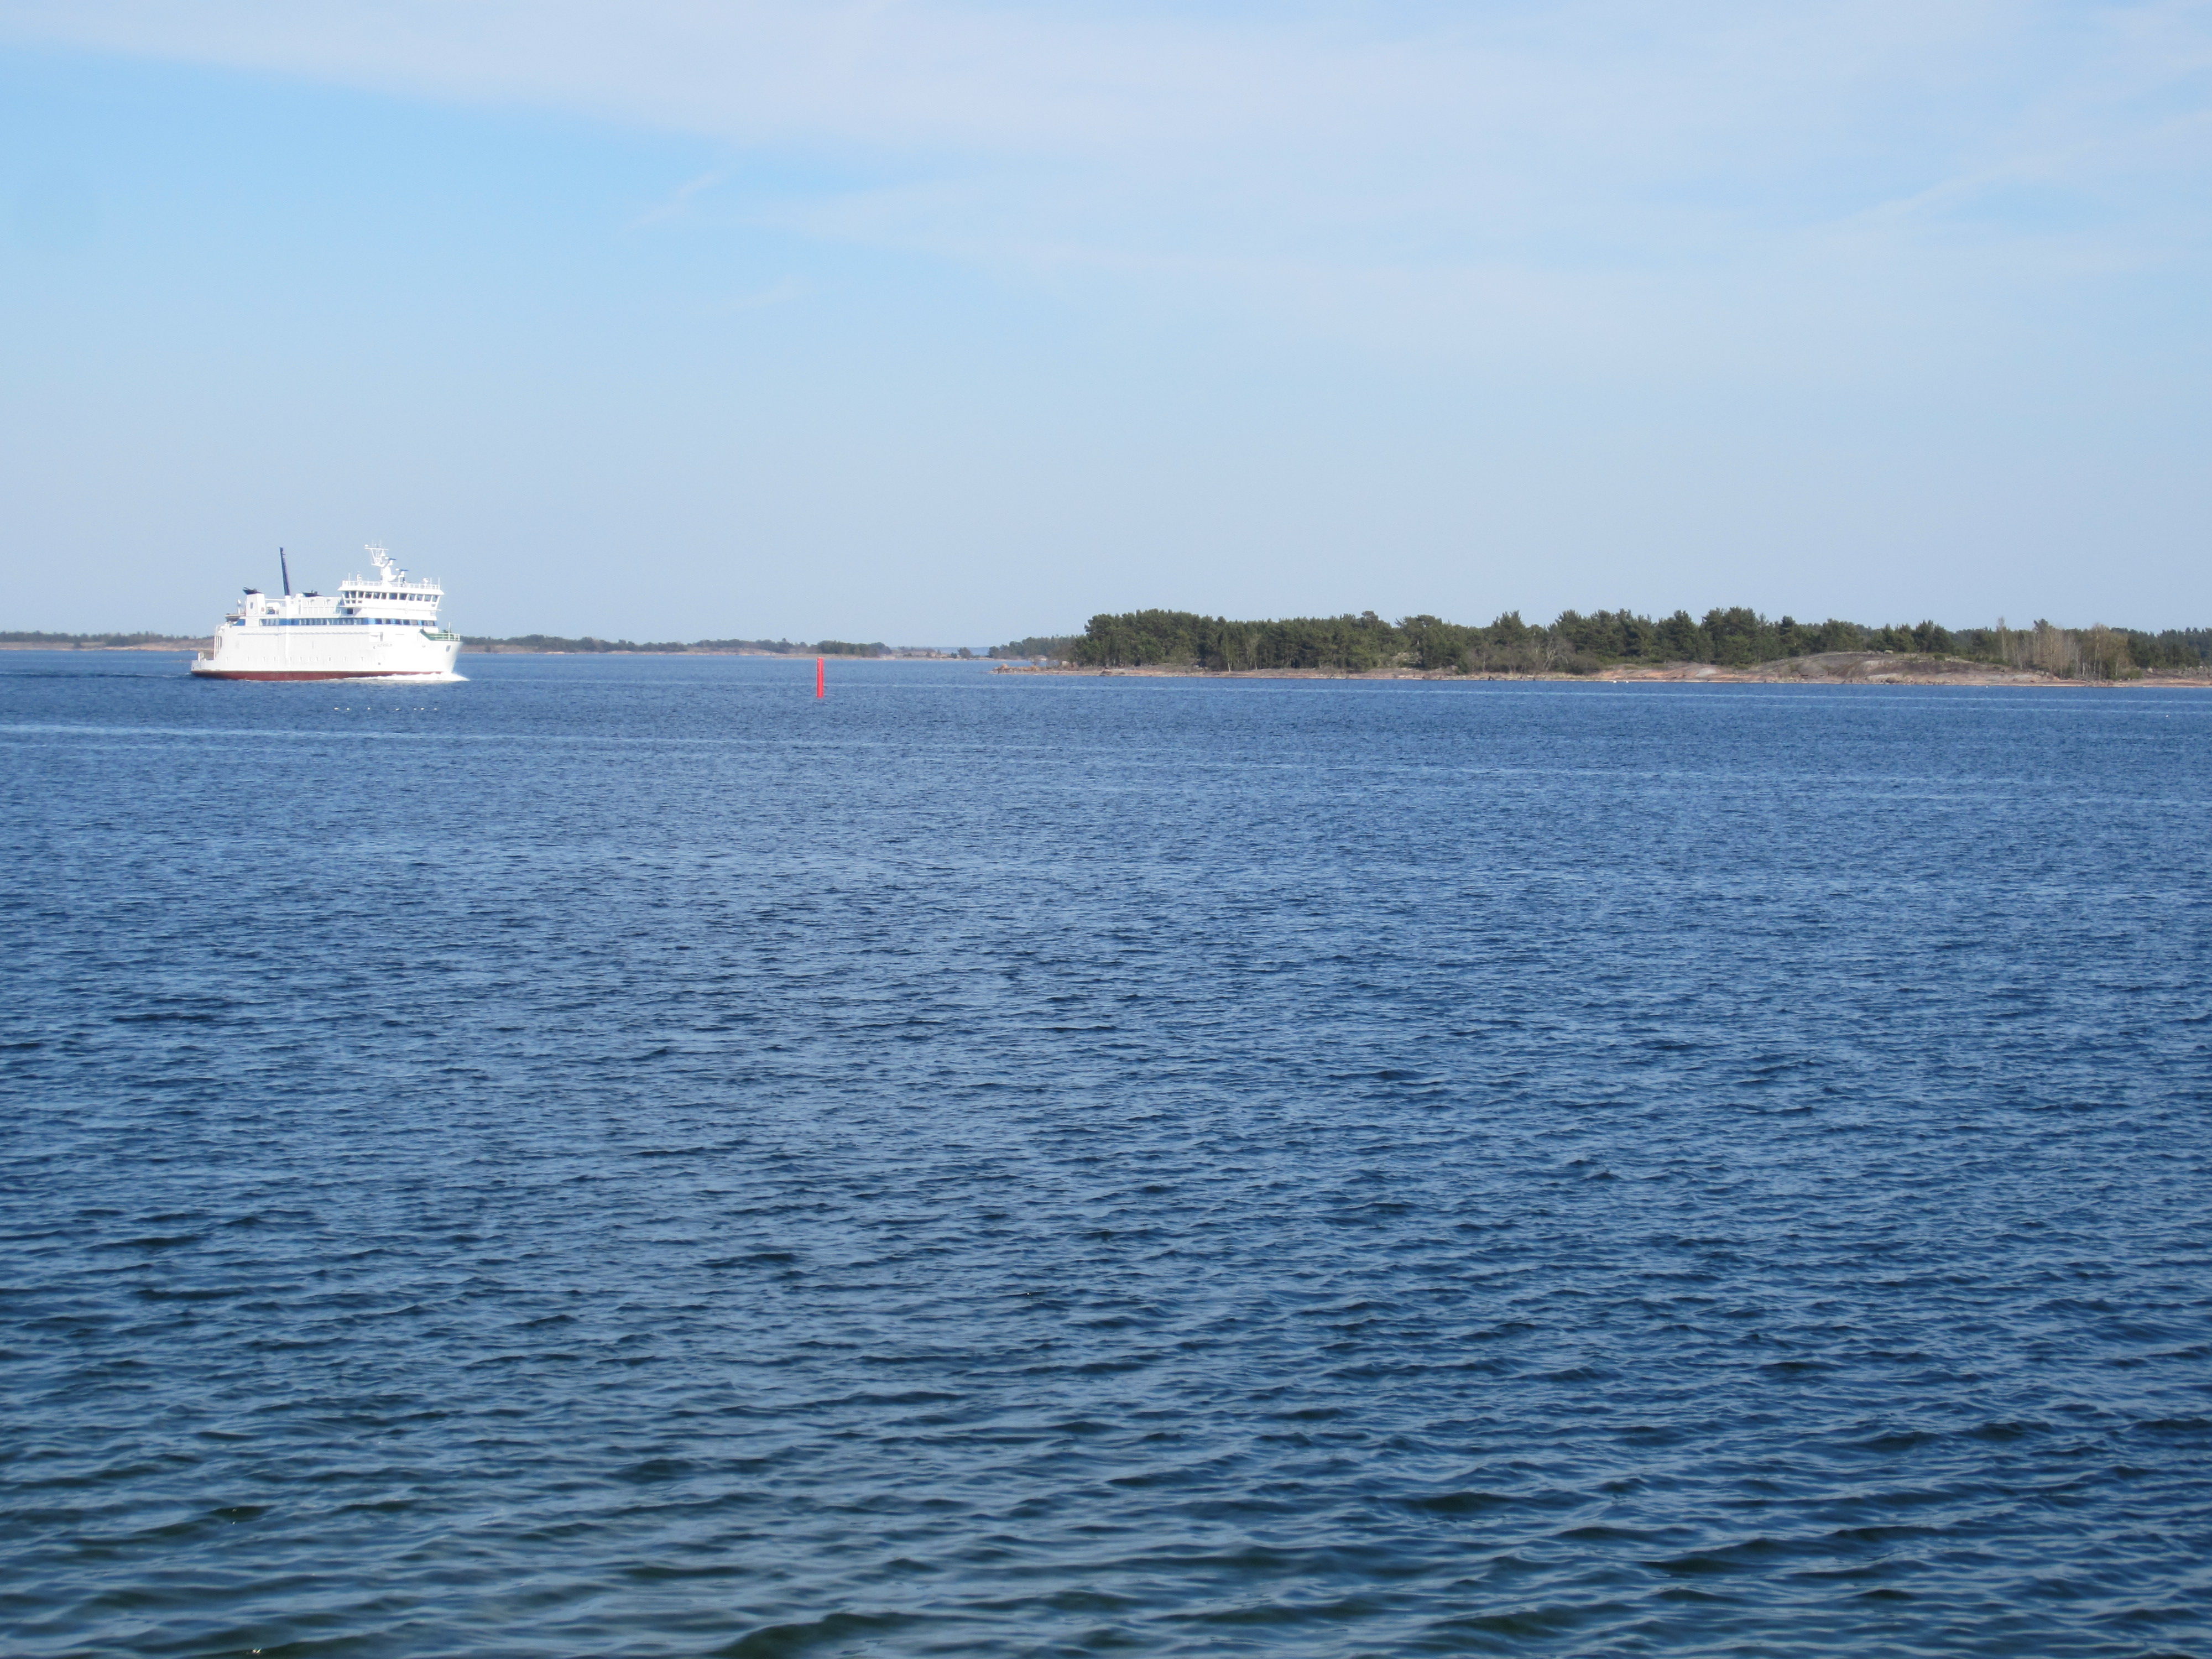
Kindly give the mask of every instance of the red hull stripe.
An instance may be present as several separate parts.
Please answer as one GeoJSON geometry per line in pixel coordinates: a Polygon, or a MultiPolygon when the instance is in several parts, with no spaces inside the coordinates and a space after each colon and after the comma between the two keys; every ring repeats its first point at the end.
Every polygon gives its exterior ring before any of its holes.
{"type": "Polygon", "coordinates": [[[193,670],[195,676],[200,678],[255,681],[307,681],[401,678],[422,678],[449,671],[355,671],[241,672],[193,670]]]}

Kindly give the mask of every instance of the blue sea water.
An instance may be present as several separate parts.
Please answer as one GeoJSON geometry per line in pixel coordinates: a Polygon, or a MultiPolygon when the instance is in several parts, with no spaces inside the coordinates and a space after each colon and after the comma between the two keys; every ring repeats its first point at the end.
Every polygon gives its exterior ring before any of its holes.
{"type": "Polygon", "coordinates": [[[473,657],[463,685],[205,685],[161,656],[1,657],[0,1631],[15,1655],[2212,1654],[2212,696],[2180,692],[1032,678],[951,665],[839,665],[817,704],[810,661],[473,657]]]}

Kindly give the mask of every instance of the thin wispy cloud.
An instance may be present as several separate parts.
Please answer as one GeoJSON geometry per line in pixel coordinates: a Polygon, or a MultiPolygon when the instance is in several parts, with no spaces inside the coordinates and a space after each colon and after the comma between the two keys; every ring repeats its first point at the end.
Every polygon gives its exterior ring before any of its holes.
{"type": "Polygon", "coordinates": [[[729,315],[787,304],[802,298],[806,291],[805,285],[795,277],[787,277],[778,282],[760,289],[731,296],[720,307],[722,314],[729,315]]]}
{"type": "Polygon", "coordinates": [[[690,210],[695,198],[722,183],[728,175],[726,169],[715,169],[697,176],[679,185],[664,200],[654,204],[629,222],[626,228],[636,230],[678,219],[690,210]]]}
{"type": "Polygon", "coordinates": [[[210,62],[455,99],[527,102],[761,146],[828,149],[858,162],[894,155],[908,170],[933,161],[962,183],[917,229],[908,198],[884,234],[1012,247],[1047,241],[1120,252],[1383,255],[1407,265],[1501,256],[1546,265],[1730,257],[1744,237],[1779,236],[1909,201],[1922,219],[1994,182],[2024,177],[2099,203],[2124,202],[2132,179],[2204,171],[2200,119],[2212,98],[2212,10],[2173,0],[2088,8],[1933,0],[1917,4],[1657,5],[1617,0],[1464,9],[1316,5],[1273,14],[1201,8],[987,8],[934,3],[698,3],[696,0],[331,0],[309,8],[258,0],[17,0],[0,10],[13,37],[210,62]]]}

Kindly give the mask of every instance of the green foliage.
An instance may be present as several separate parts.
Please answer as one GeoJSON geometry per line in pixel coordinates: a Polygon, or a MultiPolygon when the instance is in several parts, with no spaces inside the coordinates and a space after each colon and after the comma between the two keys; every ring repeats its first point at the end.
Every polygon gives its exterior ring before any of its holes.
{"type": "Polygon", "coordinates": [[[1073,660],[1091,666],[1187,665],[1215,670],[1290,668],[1334,669],[1347,672],[1364,672],[1396,660],[1404,647],[1400,630],[1371,611],[1334,617],[1240,622],[1167,610],[1093,617],[1083,636],[1071,642],[1073,660]]]}
{"type": "Polygon", "coordinates": [[[1239,621],[1166,610],[1094,617],[1071,647],[1072,660],[1090,666],[1181,665],[1206,670],[1312,669],[1357,672],[1401,664],[1426,672],[1591,672],[1601,662],[1554,629],[1529,626],[1515,612],[1507,612],[1486,627],[1468,627],[1425,615],[1407,617],[1394,626],[1372,611],[1336,617],[1239,621]]]}
{"type": "Polygon", "coordinates": [[[1474,630],[1446,622],[1432,616],[1422,615],[1403,618],[1400,625],[1410,665],[1425,672],[1468,672],[1470,647],[1474,630]]]}
{"type": "Polygon", "coordinates": [[[2133,629],[2118,629],[2125,639],[2128,653],[2134,664],[2141,667],[2170,669],[2197,669],[2212,662],[2212,629],[2166,629],[2155,634],[2133,629]]]}
{"type": "Polygon", "coordinates": [[[889,647],[881,642],[859,643],[831,640],[823,640],[817,643],[813,648],[815,654],[856,657],[881,657],[890,654],[889,647]]]}
{"type": "Polygon", "coordinates": [[[1060,661],[1070,660],[1077,639],[1070,635],[1028,636],[991,649],[986,653],[992,659],[1023,660],[1038,659],[1060,661]]]}
{"type": "Polygon", "coordinates": [[[2130,678],[2144,666],[2197,669],[2212,663],[2212,629],[2170,630],[2156,635],[2099,626],[2076,632],[2039,622],[2034,630],[1948,629],[1930,620],[1875,627],[1837,618],[1808,624],[1787,615],[1773,620],[1747,607],[1712,608],[1700,619],[1682,610],[1658,620],[1628,611],[1565,611],[1548,626],[1527,623],[1512,611],[1479,628],[1421,613],[1388,623],[1371,611],[1331,617],[1240,621],[1161,609],[1095,616],[1074,640],[1038,636],[994,652],[994,655],[1054,655],[1094,667],[1181,666],[1207,670],[1310,668],[1354,672],[1386,665],[1446,673],[1588,673],[1614,664],[1707,663],[1736,668],[1823,653],[1872,652],[1950,656],[2103,678],[2130,678]]]}

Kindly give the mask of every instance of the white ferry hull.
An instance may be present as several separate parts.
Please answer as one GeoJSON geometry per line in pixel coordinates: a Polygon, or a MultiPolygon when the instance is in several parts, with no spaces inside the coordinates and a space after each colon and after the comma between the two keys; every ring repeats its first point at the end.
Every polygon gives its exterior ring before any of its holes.
{"type": "Polygon", "coordinates": [[[336,594],[292,592],[288,568],[279,550],[285,592],[276,597],[250,587],[215,631],[210,647],[190,665],[191,674],[206,678],[252,681],[312,681],[358,679],[459,679],[453,669],[462,641],[437,620],[444,593],[441,584],[428,579],[410,579],[380,545],[370,545],[375,575],[347,577],[336,594]]]}
{"type": "Polygon", "coordinates": [[[190,666],[192,674],[210,678],[269,681],[452,677],[461,641],[453,637],[434,638],[421,629],[404,627],[323,629],[271,627],[218,632],[212,652],[199,655],[190,666]]]}

